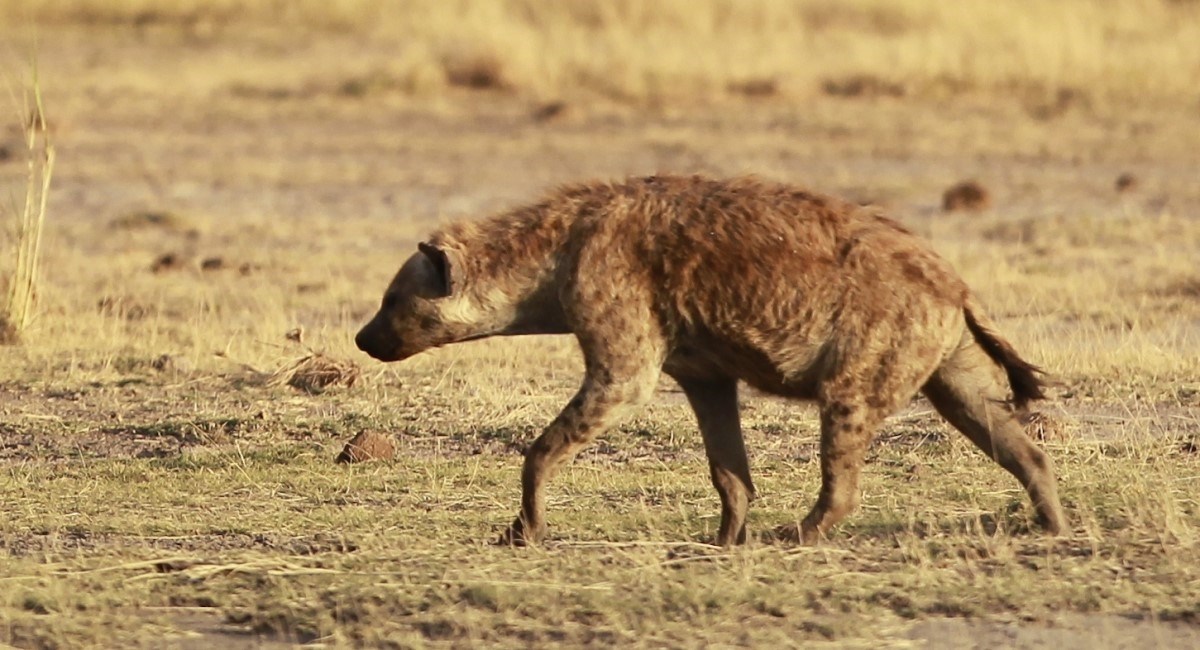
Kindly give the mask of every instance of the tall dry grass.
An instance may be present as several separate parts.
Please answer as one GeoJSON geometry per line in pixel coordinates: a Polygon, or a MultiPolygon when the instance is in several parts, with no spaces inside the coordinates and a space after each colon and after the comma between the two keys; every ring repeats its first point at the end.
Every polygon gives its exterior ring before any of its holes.
{"type": "Polygon", "coordinates": [[[813,93],[906,95],[933,98],[964,93],[987,93],[1045,102],[1194,102],[1200,95],[1194,82],[1200,67],[1200,3],[1175,0],[1029,0],[934,2],[923,0],[635,0],[414,0],[392,3],[375,0],[43,0],[31,6],[22,0],[0,0],[0,17],[10,25],[32,21],[49,29],[66,24],[179,28],[208,39],[255,29],[274,29],[280,38],[302,43],[315,31],[355,32],[395,44],[401,52],[377,72],[377,78],[409,91],[438,89],[457,84],[513,89],[539,96],[595,93],[623,100],[658,102],[733,94],[802,96],[813,93]]]}
{"type": "Polygon", "coordinates": [[[26,160],[23,198],[13,196],[6,207],[11,216],[12,227],[7,258],[0,266],[0,275],[5,282],[4,302],[0,304],[0,344],[15,343],[32,319],[39,282],[39,265],[43,232],[50,184],[54,166],[55,154],[47,127],[36,63],[31,66],[32,75],[29,83],[21,92],[23,138],[26,160]]]}

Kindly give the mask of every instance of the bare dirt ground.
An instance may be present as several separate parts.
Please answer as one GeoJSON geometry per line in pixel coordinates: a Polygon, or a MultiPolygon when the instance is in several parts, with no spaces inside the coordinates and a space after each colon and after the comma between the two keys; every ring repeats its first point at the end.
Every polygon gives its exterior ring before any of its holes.
{"type": "MultiPolygon", "coordinates": [[[[1196,107],[1042,103],[969,94],[946,101],[839,93],[641,105],[583,94],[560,99],[498,89],[452,87],[434,97],[356,86],[355,57],[385,56],[350,36],[328,35],[310,42],[192,37],[152,26],[109,31],[63,26],[39,39],[40,68],[59,159],[47,228],[41,312],[22,345],[0,351],[0,640],[20,647],[373,645],[397,647],[494,645],[796,645],[960,647],[1196,647],[1200,642],[1199,502],[1195,485],[1200,475],[1200,179],[1200,110],[1196,107]],[[351,338],[402,258],[440,220],[480,215],[533,198],[557,182],[658,172],[757,173],[882,205],[933,240],[984,298],[1008,335],[1059,382],[1034,429],[1057,461],[1074,532],[1056,541],[1035,534],[1017,484],[969,448],[919,401],[891,421],[874,448],[862,512],[816,550],[784,548],[760,539],[728,553],[709,546],[717,513],[691,417],[675,387],[663,382],[656,403],[591,449],[560,479],[551,503],[552,540],[542,549],[495,549],[484,544],[515,510],[520,451],[570,395],[581,375],[572,341],[560,338],[470,343],[383,368],[354,351],[351,338]],[[360,381],[312,395],[285,385],[274,372],[311,349],[360,366],[360,381]],[[396,442],[395,460],[335,467],[341,444],[362,430],[382,431],[396,442]],[[942,212],[942,190],[966,178],[988,187],[991,205],[981,212],[942,212]],[[303,343],[284,337],[299,326],[303,343]]],[[[810,408],[746,393],[744,423],[764,495],[750,514],[757,531],[796,517],[816,494],[816,423],[810,408]]],[[[7,178],[21,170],[12,158],[0,164],[7,178]]]]}

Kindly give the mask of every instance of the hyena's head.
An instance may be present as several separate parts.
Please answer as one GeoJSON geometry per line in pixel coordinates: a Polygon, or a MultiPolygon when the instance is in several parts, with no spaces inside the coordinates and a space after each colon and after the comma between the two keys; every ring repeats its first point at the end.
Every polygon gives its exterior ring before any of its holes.
{"type": "Polygon", "coordinates": [[[376,359],[387,362],[402,360],[425,350],[450,343],[484,337],[501,331],[512,313],[496,291],[482,293],[488,300],[481,299],[479,287],[469,287],[465,279],[465,266],[460,251],[422,242],[418,249],[401,267],[384,294],[379,312],[357,334],[355,341],[359,348],[376,359]]]}

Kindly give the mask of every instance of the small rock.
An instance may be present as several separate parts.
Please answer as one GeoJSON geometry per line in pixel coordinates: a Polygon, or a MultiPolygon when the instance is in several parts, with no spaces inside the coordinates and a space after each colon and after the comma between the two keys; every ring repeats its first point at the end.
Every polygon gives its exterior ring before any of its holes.
{"type": "Polygon", "coordinates": [[[570,105],[563,101],[552,101],[543,104],[535,109],[532,114],[532,119],[536,122],[542,123],[560,120],[569,114],[570,105]]]}
{"type": "Polygon", "coordinates": [[[388,460],[394,457],[394,447],[391,441],[383,435],[373,432],[363,431],[350,440],[336,459],[336,463],[358,463],[376,459],[383,460],[388,460]]]}
{"type": "Polygon", "coordinates": [[[160,255],[151,265],[150,270],[155,273],[160,273],[171,270],[177,269],[183,266],[182,258],[177,254],[172,252],[160,255]]]}
{"type": "Polygon", "coordinates": [[[1133,174],[1129,172],[1124,172],[1117,177],[1114,183],[1114,186],[1117,192],[1121,193],[1130,192],[1138,188],[1139,183],[1139,179],[1133,174]]]}
{"type": "Polygon", "coordinates": [[[111,223],[113,227],[125,230],[150,229],[159,229],[171,231],[184,231],[188,229],[188,221],[184,217],[168,211],[158,210],[133,211],[116,217],[111,223]]]}
{"type": "Polygon", "coordinates": [[[978,211],[988,208],[992,202],[988,190],[975,180],[968,180],[957,183],[946,190],[943,195],[943,211],[978,211]]]}
{"type": "Polygon", "coordinates": [[[776,96],[779,92],[778,82],[772,78],[754,78],[738,82],[734,82],[727,85],[727,91],[732,94],[736,94],[751,98],[762,98],[776,96]]]}
{"type": "Polygon", "coordinates": [[[822,90],[828,95],[837,97],[852,98],[862,97],[866,98],[875,97],[904,97],[907,93],[907,88],[902,84],[893,82],[868,74],[862,75],[853,75],[841,78],[833,78],[824,80],[821,85],[822,90]]]}
{"type": "Polygon", "coordinates": [[[219,270],[225,267],[225,263],[222,257],[210,257],[205,259],[201,263],[201,269],[205,271],[212,271],[219,270]]]}
{"type": "Polygon", "coordinates": [[[301,294],[321,292],[327,290],[327,283],[321,282],[316,282],[314,283],[302,283],[297,285],[296,291],[301,294]]]}
{"type": "Polygon", "coordinates": [[[182,357],[168,354],[163,354],[156,358],[151,362],[151,366],[156,370],[161,372],[179,374],[186,374],[191,372],[193,368],[191,362],[182,357]]]}

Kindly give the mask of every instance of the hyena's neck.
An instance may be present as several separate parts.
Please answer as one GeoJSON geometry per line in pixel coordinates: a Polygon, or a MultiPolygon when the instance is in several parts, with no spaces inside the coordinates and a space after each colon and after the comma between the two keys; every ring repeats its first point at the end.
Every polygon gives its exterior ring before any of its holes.
{"type": "Polygon", "coordinates": [[[557,264],[570,227],[578,212],[568,204],[546,202],[520,208],[478,221],[453,223],[432,236],[431,243],[459,250],[469,291],[484,311],[494,312],[501,322],[495,334],[506,335],[566,332],[556,281],[557,264]]]}

